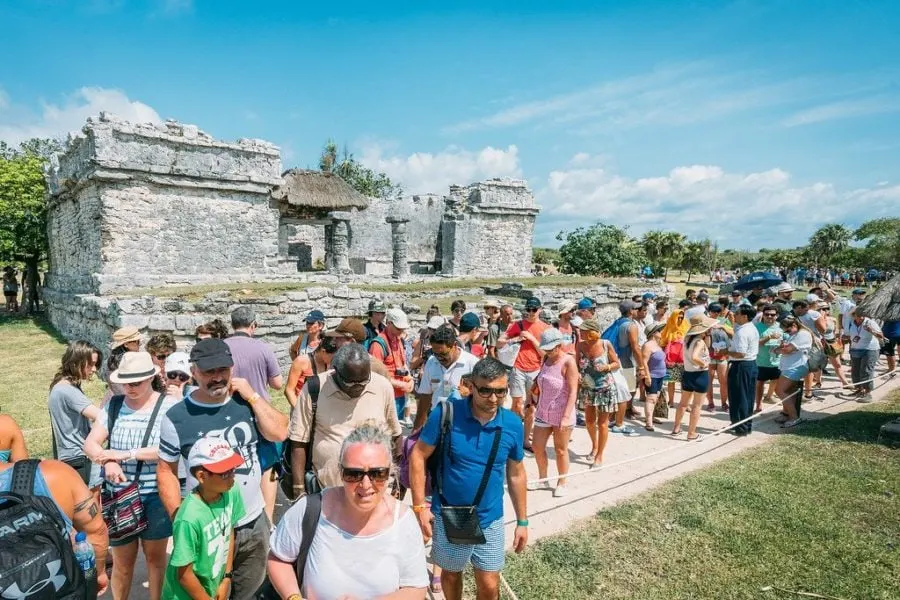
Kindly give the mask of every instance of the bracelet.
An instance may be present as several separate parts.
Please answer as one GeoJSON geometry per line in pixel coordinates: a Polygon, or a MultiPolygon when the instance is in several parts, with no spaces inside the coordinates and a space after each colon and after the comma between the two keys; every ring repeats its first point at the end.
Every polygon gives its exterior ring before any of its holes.
{"type": "Polygon", "coordinates": [[[259,393],[254,393],[247,401],[251,406],[256,402],[261,399],[261,397],[259,393]]]}
{"type": "Polygon", "coordinates": [[[285,599],[288,600],[303,600],[301,595],[299,594],[292,594],[285,599]]]}
{"type": "Polygon", "coordinates": [[[517,520],[517,526],[520,527],[527,527],[529,526],[529,522],[526,518],[525,520],[517,520]]]}
{"type": "Polygon", "coordinates": [[[137,450],[132,448],[129,452],[129,454],[130,460],[135,461],[137,460],[137,450]]]}
{"type": "Polygon", "coordinates": [[[412,505],[411,509],[412,508],[413,512],[417,514],[422,512],[427,508],[427,504],[421,504],[419,505],[412,505]]]}

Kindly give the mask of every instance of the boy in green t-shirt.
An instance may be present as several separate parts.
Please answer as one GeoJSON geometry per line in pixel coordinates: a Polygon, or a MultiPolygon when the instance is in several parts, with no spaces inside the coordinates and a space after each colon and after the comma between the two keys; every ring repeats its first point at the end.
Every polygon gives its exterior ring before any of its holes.
{"type": "Polygon", "coordinates": [[[203,437],[194,444],[188,456],[188,467],[199,485],[185,498],[177,512],[173,525],[173,551],[166,570],[162,591],[162,598],[184,600],[227,600],[230,594],[231,574],[234,555],[234,526],[246,513],[239,489],[233,487],[235,469],[245,462],[223,438],[203,437]]]}

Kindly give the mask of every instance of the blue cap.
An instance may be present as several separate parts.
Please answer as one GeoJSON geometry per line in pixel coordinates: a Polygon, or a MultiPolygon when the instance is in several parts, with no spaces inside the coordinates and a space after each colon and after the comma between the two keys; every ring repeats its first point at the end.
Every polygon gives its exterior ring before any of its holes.
{"type": "Polygon", "coordinates": [[[462,333],[466,333],[479,328],[481,324],[478,315],[471,312],[467,312],[460,318],[459,331],[462,333]]]}
{"type": "Polygon", "coordinates": [[[592,299],[585,297],[580,300],[577,305],[577,308],[580,310],[595,308],[595,303],[592,299]]]}
{"type": "Polygon", "coordinates": [[[656,298],[657,296],[655,293],[651,292],[647,292],[643,294],[642,299],[645,300],[652,300],[656,298]]]}
{"type": "Polygon", "coordinates": [[[325,316],[323,312],[316,309],[309,312],[304,321],[308,323],[317,322],[325,323],[325,316]]]}
{"type": "Polygon", "coordinates": [[[859,288],[857,288],[852,291],[852,294],[857,295],[864,295],[866,294],[866,290],[859,288]]]}
{"type": "Polygon", "coordinates": [[[536,297],[528,298],[525,304],[525,308],[528,309],[536,308],[540,308],[542,305],[541,300],[536,297]]]}

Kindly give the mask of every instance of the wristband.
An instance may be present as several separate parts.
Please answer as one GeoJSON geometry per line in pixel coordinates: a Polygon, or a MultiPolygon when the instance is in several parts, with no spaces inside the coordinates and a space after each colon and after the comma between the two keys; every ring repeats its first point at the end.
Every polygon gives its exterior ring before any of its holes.
{"type": "Polygon", "coordinates": [[[289,596],[288,596],[286,600],[303,600],[301,595],[299,594],[293,594],[289,596]]]}
{"type": "Polygon", "coordinates": [[[520,527],[527,527],[529,526],[529,522],[526,518],[525,520],[517,520],[517,526],[520,527]]]}
{"type": "Polygon", "coordinates": [[[248,400],[248,404],[252,405],[257,401],[261,399],[261,397],[259,393],[254,393],[248,400]]]}
{"type": "Polygon", "coordinates": [[[427,504],[422,504],[418,505],[413,505],[412,508],[413,512],[417,514],[422,512],[427,508],[427,504]]]}

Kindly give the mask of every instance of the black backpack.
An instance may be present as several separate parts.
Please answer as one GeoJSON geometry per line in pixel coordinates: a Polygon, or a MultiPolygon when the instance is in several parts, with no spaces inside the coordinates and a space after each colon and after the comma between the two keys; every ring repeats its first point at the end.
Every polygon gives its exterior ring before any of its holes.
{"type": "Polygon", "coordinates": [[[71,540],[65,531],[65,525],[53,498],[35,495],[33,491],[39,460],[20,460],[14,464],[10,492],[0,493],[0,598],[7,600],[49,600],[53,599],[84,600],[88,597],[87,581],[76,560],[71,540]]]}
{"type": "MultiPolygon", "coordinates": [[[[302,539],[297,558],[294,563],[294,572],[301,589],[303,584],[303,577],[306,563],[310,548],[315,536],[322,507],[322,493],[307,494],[305,511],[302,519],[301,528],[302,539]]],[[[281,596],[276,591],[267,577],[260,589],[255,593],[254,600],[281,600],[281,596]]]]}

